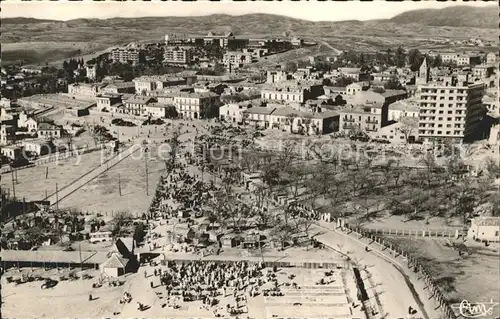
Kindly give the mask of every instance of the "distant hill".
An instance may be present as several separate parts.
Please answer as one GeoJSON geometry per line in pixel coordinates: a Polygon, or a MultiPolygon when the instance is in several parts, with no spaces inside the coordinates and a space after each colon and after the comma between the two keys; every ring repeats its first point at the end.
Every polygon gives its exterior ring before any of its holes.
{"type": "Polygon", "coordinates": [[[15,18],[2,18],[1,20],[2,24],[28,24],[45,23],[56,22],[58,21],[52,20],[39,19],[31,18],[17,17],[15,18]]]}
{"type": "Polygon", "coordinates": [[[408,24],[412,23],[433,26],[466,27],[489,28],[498,28],[498,6],[479,7],[463,6],[457,6],[441,9],[428,9],[408,11],[398,15],[388,21],[400,24],[408,24]]]}

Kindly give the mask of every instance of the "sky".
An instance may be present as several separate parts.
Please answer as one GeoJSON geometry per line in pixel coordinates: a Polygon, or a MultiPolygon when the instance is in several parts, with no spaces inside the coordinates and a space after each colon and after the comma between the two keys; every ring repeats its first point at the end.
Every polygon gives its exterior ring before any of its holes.
{"type": "Polygon", "coordinates": [[[239,15],[251,13],[260,13],[277,14],[312,21],[369,20],[374,19],[387,19],[406,11],[420,9],[437,9],[459,5],[479,6],[494,5],[498,1],[484,2],[470,2],[456,1],[438,2],[434,0],[414,2],[409,1],[397,2],[389,2],[378,0],[371,2],[361,2],[357,1],[341,2],[328,1],[328,2],[305,1],[295,2],[288,1],[276,2],[253,1],[249,2],[234,2],[230,0],[222,0],[218,2],[211,2],[207,0],[199,0],[195,2],[168,1],[164,2],[157,1],[145,2],[140,1],[114,2],[109,1],[95,2],[91,0],[75,1],[70,2],[66,0],[54,1],[31,1],[10,0],[1,2],[1,18],[16,17],[26,17],[42,19],[67,20],[82,18],[93,18],[104,19],[118,17],[199,16],[214,14],[222,14],[239,15]]]}

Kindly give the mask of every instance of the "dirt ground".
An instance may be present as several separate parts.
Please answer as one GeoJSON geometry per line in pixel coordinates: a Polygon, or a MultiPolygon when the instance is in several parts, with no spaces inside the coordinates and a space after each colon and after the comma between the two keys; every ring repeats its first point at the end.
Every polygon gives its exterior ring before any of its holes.
{"type": "Polygon", "coordinates": [[[407,248],[409,252],[422,259],[424,265],[435,279],[445,295],[447,299],[454,303],[460,303],[463,299],[473,302],[483,302],[492,300],[495,302],[500,302],[500,293],[498,289],[500,274],[500,270],[498,266],[500,262],[500,255],[498,250],[489,250],[483,249],[475,251],[469,256],[466,254],[459,258],[458,251],[446,246],[447,239],[415,238],[398,238],[392,240],[398,244],[407,248]]]}
{"type": "MultiPolygon", "coordinates": [[[[190,302],[174,301],[182,308],[174,310],[168,307],[163,308],[161,304],[166,303],[165,292],[154,277],[144,278],[142,268],[140,273],[125,275],[125,285],[118,287],[103,287],[93,290],[91,286],[96,279],[68,281],[59,282],[56,286],[50,289],[40,290],[41,281],[22,284],[17,286],[13,283],[8,284],[3,280],[2,287],[3,301],[2,310],[4,318],[62,318],[70,315],[77,318],[117,317],[112,314],[120,311],[119,317],[142,317],[157,318],[161,317],[180,318],[196,317],[207,318],[215,318],[212,309],[204,309],[201,301],[190,302]],[[122,306],[118,302],[124,291],[128,291],[133,299],[131,303],[122,306]],[[137,309],[137,301],[152,307],[141,313],[137,309]],[[88,301],[89,292],[95,298],[92,302],[88,301]],[[150,281],[154,281],[155,289],[150,288],[150,281]]],[[[294,282],[301,286],[300,291],[291,287],[282,286],[282,290],[286,295],[282,297],[266,297],[262,295],[252,298],[248,297],[248,316],[255,318],[265,318],[298,316],[303,317],[307,316],[320,317],[335,314],[340,318],[353,315],[361,316],[360,307],[352,308],[349,303],[355,296],[352,276],[349,271],[335,270],[333,276],[329,277],[333,282],[319,286],[314,283],[325,277],[325,270],[316,270],[296,268],[281,269],[277,276],[280,283],[294,282]],[[288,279],[290,275],[296,276],[293,280],[288,279]],[[299,301],[302,305],[291,305],[299,301]],[[346,287],[350,292],[346,293],[346,287]]],[[[232,302],[232,295],[225,297],[218,297],[220,313],[225,314],[225,305],[232,302]]],[[[152,272],[151,268],[146,267],[148,272],[152,272]]],[[[92,274],[97,278],[98,272],[92,274]]]]}

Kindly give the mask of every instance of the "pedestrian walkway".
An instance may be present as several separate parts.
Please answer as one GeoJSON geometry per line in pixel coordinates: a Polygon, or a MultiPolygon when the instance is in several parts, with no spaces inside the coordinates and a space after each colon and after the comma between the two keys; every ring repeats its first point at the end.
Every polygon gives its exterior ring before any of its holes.
{"type": "Polygon", "coordinates": [[[436,306],[432,300],[428,300],[428,297],[421,282],[410,276],[411,282],[420,299],[424,307],[419,307],[418,303],[415,299],[414,294],[408,285],[405,276],[398,271],[394,265],[399,263],[399,261],[392,260],[378,252],[377,249],[373,249],[369,252],[365,251],[366,243],[350,235],[334,229],[335,225],[331,223],[319,222],[313,226],[311,232],[322,230],[322,234],[314,238],[331,248],[344,252],[353,262],[361,267],[366,267],[366,271],[371,274],[371,279],[375,285],[378,285],[377,291],[382,292],[377,295],[384,312],[381,316],[386,316],[386,318],[406,318],[408,315],[408,308],[412,307],[420,310],[417,315],[427,319],[438,318],[441,316],[440,312],[435,310],[436,306]]]}

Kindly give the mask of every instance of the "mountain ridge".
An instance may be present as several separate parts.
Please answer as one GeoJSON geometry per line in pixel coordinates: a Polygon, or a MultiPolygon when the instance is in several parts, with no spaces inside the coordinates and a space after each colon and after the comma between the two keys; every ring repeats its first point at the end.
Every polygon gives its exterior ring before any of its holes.
{"type": "Polygon", "coordinates": [[[431,26],[466,27],[489,28],[487,29],[497,28],[498,24],[497,10],[491,9],[499,9],[493,5],[485,7],[456,6],[439,9],[423,9],[407,11],[389,19],[378,19],[362,21],[358,20],[326,21],[313,21],[274,14],[260,13],[253,13],[241,15],[217,14],[198,16],[139,17],[133,18],[119,17],[104,19],[91,18],[93,19],[82,18],[65,21],[42,19],[19,17],[2,19],[2,25],[24,24],[53,23],[74,25],[80,23],[99,26],[113,25],[119,22],[134,22],[148,20],[157,22],[162,19],[177,20],[197,20],[201,21],[214,20],[222,20],[226,23],[232,22],[237,25],[239,19],[244,18],[257,20],[261,19],[268,20],[272,18],[280,20],[286,23],[314,26],[330,24],[334,25],[343,23],[360,24],[372,22],[403,24],[419,24],[431,26]]]}

